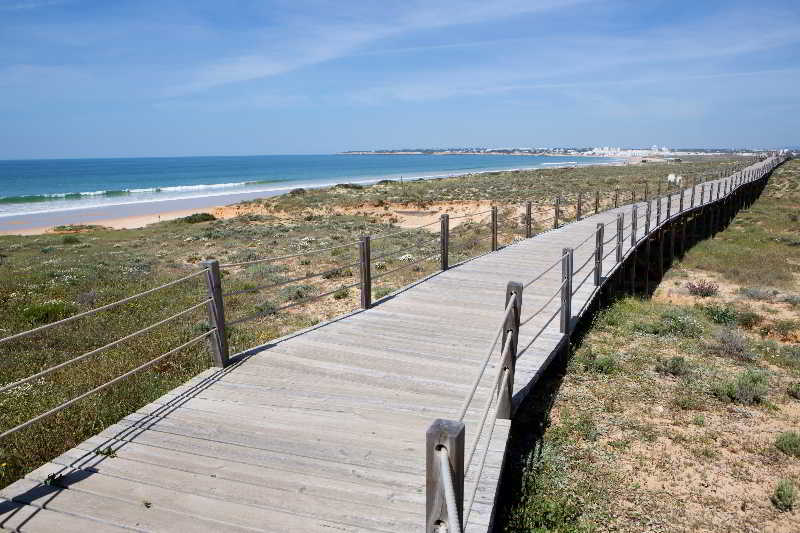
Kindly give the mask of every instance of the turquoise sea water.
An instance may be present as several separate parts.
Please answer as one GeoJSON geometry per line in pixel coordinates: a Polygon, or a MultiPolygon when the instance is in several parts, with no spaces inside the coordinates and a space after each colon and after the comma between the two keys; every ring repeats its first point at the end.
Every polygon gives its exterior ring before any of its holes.
{"type": "Polygon", "coordinates": [[[347,182],[368,183],[384,179],[406,179],[429,178],[493,170],[538,168],[611,163],[608,158],[486,155],[271,155],[263,156],[144,158],[37,160],[18,160],[0,161],[0,217],[4,217],[131,204],[219,197],[221,203],[225,203],[224,197],[243,193],[273,195],[298,187],[317,187],[347,182]]]}

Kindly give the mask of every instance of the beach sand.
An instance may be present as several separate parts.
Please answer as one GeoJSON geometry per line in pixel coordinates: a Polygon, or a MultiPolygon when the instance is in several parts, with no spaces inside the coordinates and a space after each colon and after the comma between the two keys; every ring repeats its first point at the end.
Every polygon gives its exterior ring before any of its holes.
{"type": "MultiPolygon", "coordinates": [[[[55,227],[69,225],[97,225],[117,229],[132,229],[163,221],[172,220],[200,212],[210,213],[221,219],[230,218],[247,213],[268,214],[283,218],[292,218],[288,214],[279,212],[267,212],[255,207],[235,205],[239,202],[285,194],[289,189],[268,193],[239,193],[210,197],[97,207],[64,211],[24,214],[8,217],[0,217],[0,235],[35,235],[53,232],[55,227]]],[[[471,201],[467,202],[450,202],[430,205],[423,211],[415,211],[407,205],[391,205],[389,209],[362,207],[355,209],[339,209],[342,214],[364,214],[381,218],[394,218],[394,224],[400,227],[412,227],[427,224],[437,220],[442,213],[448,213],[452,216],[459,216],[467,213],[488,210],[491,206],[490,202],[471,201]]],[[[609,164],[615,166],[641,163],[639,157],[609,164]]],[[[457,223],[461,223],[481,217],[466,217],[457,223]]]]}

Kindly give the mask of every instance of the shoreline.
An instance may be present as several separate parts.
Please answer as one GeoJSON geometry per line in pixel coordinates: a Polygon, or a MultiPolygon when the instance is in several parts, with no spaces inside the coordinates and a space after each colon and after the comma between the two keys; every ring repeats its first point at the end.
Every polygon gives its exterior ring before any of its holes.
{"type": "MultiPolygon", "coordinates": [[[[235,192],[197,197],[152,200],[95,206],[75,207],[67,209],[8,215],[0,215],[0,235],[39,235],[53,232],[53,228],[58,226],[79,225],[97,225],[115,229],[130,229],[141,228],[154,223],[171,220],[199,212],[219,213],[218,218],[227,218],[232,205],[243,201],[284,195],[297,188],[316,189],[323,189],[346,183],[372,185],[388,178],[384,177],[364,180],[343,181],[338,183],[310,184],[297,184],[293,186],[267,190],[235,192]]],[[[569,162],[555,165],[485,170],[474,172],[459,172],[448,174],[440,174],[409,178],[408,181],[456,178],[501,172],[510,172],[530,170],[545,170],[574,167],[579,165],[569,162]]],[[[579,166],[622,166],[634,163],[630,159],[608,158],[610,162],[585,164],[579,166]]]]}

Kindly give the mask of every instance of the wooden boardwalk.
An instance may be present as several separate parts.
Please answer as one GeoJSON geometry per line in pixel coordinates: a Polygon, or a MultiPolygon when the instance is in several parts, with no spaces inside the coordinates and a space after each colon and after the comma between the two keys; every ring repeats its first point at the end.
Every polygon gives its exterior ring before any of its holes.
{"type": "MultiPolygon", "coordinates": [[[[426,497],[425,432],[435,418],[456,419],[503,318],[507,281],[530,282],[553,264],[557,265],[524,290],[518,356],[514,378],[514,403],[516,407],[567,339],[559,327],[560,297],[552,298],[562,284],[561,249],[574,247],[573,322],[598,293],[593,277],[596,224],[606,224],[605,239],[615,238],[617,214],[624,213],[626,226],[630,224],[630,204],[535,236],[434,275],[375,306],[274,341],[256,353],[241,357],[225,369],[212,368],[0,491],[0,527],[28,531],[142,530],[146,531],[417,531],[424,528],[426,497]],[[113,453],[96,453],[110,447],[113,453]]],[[[484,372],[464,418],[468,449],[479,435],[475,453],[468,462],[464,489],[468,496],[477,485],[474,503],[465,519],[465,531],[485,531],[490,527],[511,421],[489,421],[479,432],[485,403],[490,403],[498,360],[494,356],[484,372]],[[491,436],[485,459],[480,451],[491,436]]],[[[619,268],[613,242],[606,244],[602,283],[619,268]]],[[[638,240],[644,237],[645,203],[639,203],[638,240]]],[[[624,230],[623,255],[631,252],[630,226],[624,230]]],[[[675,195],[669,209],[673,218],[680,212],[680,199],[675,195]]],[[[651,209],[650,232],[657,230],[657,209],[651,209]]],[[[666,220],[667,200],[662,199],[661,224],[666,220]]],[[[684,209],[689,210],[691,193],[684,191],[684,209]]],[[[700,206],[699,185],[694,206],[700,206]]]]}

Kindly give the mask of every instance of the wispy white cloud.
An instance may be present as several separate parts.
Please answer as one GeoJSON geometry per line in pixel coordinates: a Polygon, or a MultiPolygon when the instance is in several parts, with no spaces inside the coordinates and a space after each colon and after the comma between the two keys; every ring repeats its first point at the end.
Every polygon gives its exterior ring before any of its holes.
{"type": "Polygon", "coordinates": [[[68,0],[2,0],[0,3],[0,11],[21,11],[38,9],[66,3],[68,0]]]}
{"type": "Polygon", "coordinates": [[[188,82],[169,88],[168,95],[173,96],[233,83],[264,78],[353,54],[367,45],[384,39],[417,31],[471,24],[555,9],[563,9],[589,0],[542,0],[537,2],[517,0],[503,0],[488,2],[475,0],[431,3],[419,1],[380,5],[383,9],[364,13],[360,4],[355,11],[348,12],[342,7],[333,22],[326,24],[302,18],[291,20],[283,31],[273,36],[260,39],[259,44],[246,53],[216,60],[191,69],[186,75],[188,82]]]}

